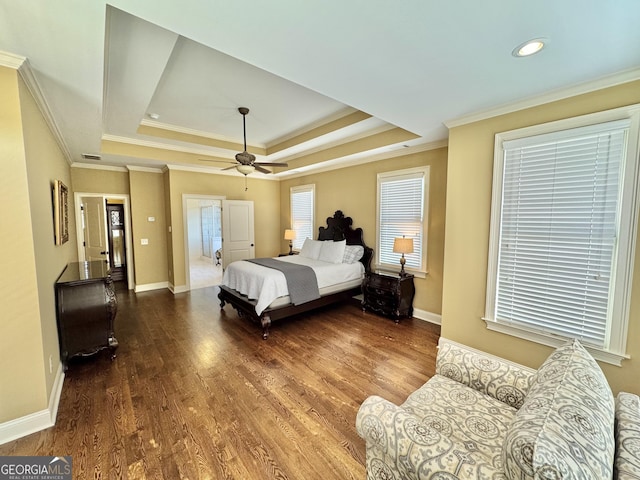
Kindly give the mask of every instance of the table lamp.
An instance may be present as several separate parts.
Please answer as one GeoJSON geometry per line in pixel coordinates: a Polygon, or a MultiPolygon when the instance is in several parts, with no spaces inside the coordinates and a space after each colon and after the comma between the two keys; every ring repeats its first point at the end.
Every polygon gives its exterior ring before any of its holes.
{"type": "Polygon", "coordinates": [[[413,253],[413,238],[407,238],[403,237],[398,237],[394,239],[393,252],[402,254],[400,261],[401,267],[400,276],[405,276],[407,275],[404,268],[406,261],[404,256],[405,252],[407,254],[413,253]]]}
{"type": "Polygon", "coordinates": [[[284,238],[285,240],[289,240],[289,246],[290,252],[289,250],[289,255],[293,255],[292,244],[292,240],[296,238],[296,233],[294,230],[290,229],[286,229],[284,234],[284,238]]]}

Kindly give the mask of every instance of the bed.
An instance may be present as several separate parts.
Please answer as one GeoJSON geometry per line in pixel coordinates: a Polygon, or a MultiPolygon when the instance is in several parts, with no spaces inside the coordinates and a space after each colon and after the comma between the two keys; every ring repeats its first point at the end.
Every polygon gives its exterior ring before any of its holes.
{"type": "Polygon", "coordinates": [[[276,270],[244,260],[233,262],[226,267],[218,297],[222,309],[227,302],[236,309],[240,317],[246,317],[262,326],[262,337],[266,340],[269,335],[269,328],[273,322],[324,306],[350,299],[361,292],[362,280],[365,272],[370,270],[373,250],[365,245],[361,228],[352,229],[352,218],[344,216],[343,212],[339,210],[326,220],[327,226],[319,228],[318,241],[306,241],[299,255],[288,256],[275,259],[288,264],[299,264],[311,267],[316,274],[318,284],[319,298],[294,304],[288,294],[284,274],[276,270]],[[345,259],[338,263],[336,254],[333,259],[325,252],[337,252],[340,248],[340,242],[345,244],[345,251],[363,253],[360,258],[345,259]],[[323,254],[314,259],[314,251],[328,241],[336,242],[324,246],[323,254]]]}

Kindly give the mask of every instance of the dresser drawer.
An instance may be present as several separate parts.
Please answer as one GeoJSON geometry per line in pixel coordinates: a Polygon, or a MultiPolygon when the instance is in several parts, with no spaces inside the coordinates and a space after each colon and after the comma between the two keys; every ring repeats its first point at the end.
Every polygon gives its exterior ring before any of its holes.
{"type": "Polygon", "coordinates": [[[412,304],[415,291],[413,280],[413,275],[399,276],[395,276],[368,272],[365,276],[362,287],[363,296],[362,307],[364,311],[370,310],[376,313],[394,318],[397,323],[401,317],[411,317],[413,312],[412,304]]]}
{"type": "Polygon", "coordinates": [[[396,296],[388,295],[374,295],[368,295],[366,301],[366,306],[371,309],[378,312],[382,312],[384,314],[393,312],[397,310],[398,306],[398,300],[396,296]]]}
{"type": "Polygon", "coordinates": [[[365,278],[365,283],[368,288],[382,290],[386,290],[395,291],[398,287],[398,278],[393,276],[374,274],[368,274],[366,280],[365,278]]]}

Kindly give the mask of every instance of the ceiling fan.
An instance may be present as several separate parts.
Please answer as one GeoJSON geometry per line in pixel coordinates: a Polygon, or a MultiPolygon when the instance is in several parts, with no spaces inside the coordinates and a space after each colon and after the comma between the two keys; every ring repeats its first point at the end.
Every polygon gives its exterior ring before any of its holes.
{"type": "Polygon", "coordinates": [[[222,170],[226,170],[234,168],[239,172],[246,176],[256,170],[260,172],[268,174],[273,172],[263,167],[265,166],[282,167],[287,167],[288,163],[256,162],[256,157],[247,151],[246,132],[246,116],[249,112],[249,108],[245,107],[239,107],[238,110],[243,117],[243,127],[244,147],[244,151],[236,154],[235,156],[236,162],[233,166],[228,167],[222,170]]]}

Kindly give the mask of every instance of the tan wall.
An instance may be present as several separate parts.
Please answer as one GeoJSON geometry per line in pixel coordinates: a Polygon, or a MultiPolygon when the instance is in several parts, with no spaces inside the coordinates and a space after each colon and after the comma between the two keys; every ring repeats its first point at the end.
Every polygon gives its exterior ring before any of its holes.
{"type": "Polygon", "coordinates": [[[0,277],[0,289],[3,293],[2,318],[0,325],[0,383],[0,423],[47,408],[43,362],[42,339],[38,298],[36,268],[31,220],[29,190],[27,174],[17,72],[11,69],[0,68],[0,149],[0,183],[2,195],[2,216],[0,242],[0,263],[4,272],[0,277]]]}
{"type": "MultiPolygon", "coordinates": [[[[26,86],[15,69],[0,67],[0,175],[2,214],[0,242],[0,263],[3,273],[0,277],[0,289],[2,293],[2,314],[0,325],[0,423],[5,422],[44,410],[48,407],[57,370],[60,363],[57,336],[54,294],[54,283],[66,264],[75,260],[75,244],[71,241],[61,246],[54,246],[52,188],[53,180],[60,179],[68,185],[70,181],[69,167],[64,158],[26,86]],[[52,357],[53,369],[49,368],[49,356],[52,357]]],[[[73,235],[75,227],[72,220],[69,226],[73,235]]]]}
{"type": "Polygon", "coordinates": [[[165,184],[163,174],[133,169],[129,171],[124,169],[98,169],[77,167],[72,169],[72,187],[74,192],[129,195],[132,227],[133,266],[136,285],[147,285],[165,282],[168,280],[167,237],[167,217],[165,209],[165,184]],[[141,238],[149,239],[149,245],[141,245],[141,238]],[[155,222],[147,221],[150,216],[155,217],[155,222]]]}
{"type": "MultiPolygon", "coordinates": [[[[640,103],[640,81],[630,83],[450,129],[449,144],[445,256],[442,316],[442,336],[517,362],[535,368],[550,354],[551,348],[488,330],[483,319],[485,300],[492,182],[494,137],[496,133],[637,103],[640,103]]],[[[600,363],[614,391],[625,390],[640,394],[640,358],[640,255],[640,248],[636,248],[636,255],[627,350],[632,359],[623,361],[622,367],[600,363]]]]}
{"type": "Polygon", "coordinates": [[[169,275],[170,281],[174,286],[179,287],[186,285],[182,194],[225,196],[227,200],[249,200],[254,201],[256,257],[269,257],[277,255],[280,250],[280,226],[277,220],[280,214],[280,186],[278,181],[259,179],[251,176],[247,177],[247,188],[245,192],[245,178],[237,176],[207,174],[177,170],[169,170],[168,177],[171,215],[168,223],[173,228],[168,242],[171,246],[172,266],[173,275],[169,275]]]}
{"type": "Polygon", "coordinates": [[[77,261],[77,248],[75,218],[72,198],[69,199],[69,242],[56,246],[54,240],[54,225],[52,211],[52,192],[54,180],[61,180],[68,188],[71,183],[70,168],[33,98],[25,85],[21,83],[21,99],[29,189],[34,246],[38,284],[38,290],[42,336],[43,366],[45,374],[47,395],[50,396],[59,362],[59,349],[57,327],[55,296],[53,285],[68,263],[77,261]],[[49,358],[54,367],[50,369],[49,358]]]}
{"type": "Polygon", "coordinates": [[[146,285],[164,282],[168,282],[167,243],[167,225],[165,215],[165,200],[163,176],[161,172],[156,173],[131,170],[129,174],[132,228],[132,239],[134,254],[134,269],[136,285],[146,285]],[[141,245],[141,238],[148,239],[148,245],[141,245]],[[149,217],[154,217],[156,221],[150,222],[149,217]]]}
{"type": "Polygon", "coordinates": [[[74,192],[85,193],[108,194],[129,194],[129,172],[124,169],[113,170],[105,169],[98,169],[78,167],[71,168],[72,188],[74,192]]]}
{"type": "MultiPolygon", "coordinates": [[[[386,160],[379,161],[301,177],[281,182],[280,193],[280,200],[282,207],[280,214],[280,231],[290,227],[290,188],[299,185],[315,184],[316,205],[315,212],[315,229],[325,225],[327,217],[331,217],[336,210],[342,210],[345,215],[353,218],[353,226],[363,228],[365,243],[375,249],[376,241],[377,181],[378,173],[420,166],[430,165],[427,260],[428,275],[424,278],[415,278],[416,292],[414,308],[437,314],[441,313],[442,276],[444,244],[444,229],[447,171],[447,148],[442,148],[386,160]]],[[[288,251],[288,242],[280,240],[280,251],[288,251]]]]}

